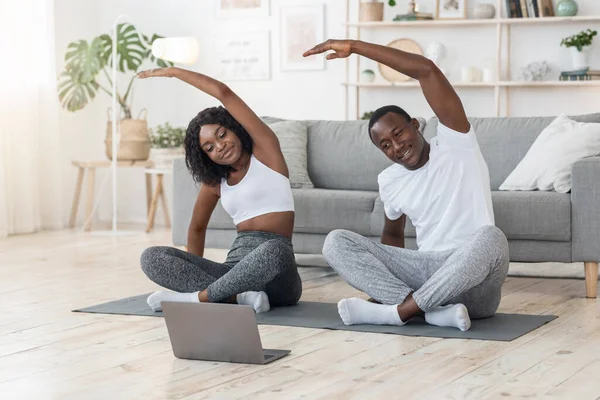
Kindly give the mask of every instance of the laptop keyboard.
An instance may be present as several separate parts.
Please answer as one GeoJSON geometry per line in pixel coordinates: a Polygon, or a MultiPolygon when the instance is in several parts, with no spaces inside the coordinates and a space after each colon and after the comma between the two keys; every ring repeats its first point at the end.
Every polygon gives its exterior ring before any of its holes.
{"type": "Polygon", "coordinates": [[[268,360],[272,358],[276,356],[274,355],[267,355],[263,356],[266,357],[263,359],[268,360]]]}

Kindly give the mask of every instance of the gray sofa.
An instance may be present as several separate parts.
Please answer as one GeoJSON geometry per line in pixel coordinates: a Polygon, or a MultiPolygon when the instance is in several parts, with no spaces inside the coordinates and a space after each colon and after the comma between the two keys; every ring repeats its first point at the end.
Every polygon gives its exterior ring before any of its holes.
{"type": "MultiPolygon", "coordinates": [[[[597,276],[600,257],[600,157],[585,158],[575,164],[572,173],[572,192],[565,194],[550,192],[505,192],[497,189],[524,156],[540,132],[552,121],[555,117],[511,117],[507,118],[471,118],[484,157],[489,167],[496,224],[506,235],[509,241],[511,262],[585,262],[587,297],[596,297],[597,276]]],[[[308,121],[308,172],[315,188],[307,189],[293,189],[296,211],[293,242],[296,253],[320,254],[325,237],[331,230],[339,228],[351,230],[375,240],[379,240],[384,220],[383,205],[378,195],[377,174],[392,163],[371,143],[367,133],[367,120],[353,121],[308,121]]],[[[183,158],[174,162],[174,182],[173,243],[177,246],[185,246],[189,221],[198,190],[185,166],[183,158]]],[[[229,248],[236,235],[235,226],[219,203],[210,221],[206,239],[206,248],[229,248]]],[[[428,141],[436,134],[437,118],[431,118],[426,121],[419,117],[423,134],[428,141]]],[[[406,247],[416,249],[415,228],[407,218],[406,235],[406,247]]],[[[576,120],[586,122],[600,122],[600,113],[574,116],[576,120]]],[[[265,122],[274,122],[280,119],[265,118],[265,122]]]]}

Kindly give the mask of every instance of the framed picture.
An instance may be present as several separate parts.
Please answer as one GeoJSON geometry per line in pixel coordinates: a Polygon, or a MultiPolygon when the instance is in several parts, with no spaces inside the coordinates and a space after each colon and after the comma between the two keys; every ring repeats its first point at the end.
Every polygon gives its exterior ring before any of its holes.
{"type": "Polygon", "coordinates": [[[467,0],[436,0],[436,19],[467,19],[467,0]]]}
{"type": "Polygon", "coordinates": [[[280,25],[281,31],[280,37],[281,71],[308,70],[320,70],[324,69],[325,63],[324,55],[319,55],[307,57],[301,56],[305,51],[324,41],[324,18],[325,14],[324,9],[324,4],[316,5],[299,6],[281,7],[280,25]]]}
{"type": "Polygon", "coordinates": [[[271,78],[270,59],[270,33],[267,31],[252,31],[250,32],[233,32],[225,34],[220,34],[216,36],[214,41],[215,51],[215,61],[217,65],[217,74],[220,79],[225,80],[268,80],[271,78]]]}
{"type": "Polygon", "coordinates": [[[214,0],[216,5],[216,15],[218,19],[233,18],[269,17],[269,4],[270,0],[214,0]]]}

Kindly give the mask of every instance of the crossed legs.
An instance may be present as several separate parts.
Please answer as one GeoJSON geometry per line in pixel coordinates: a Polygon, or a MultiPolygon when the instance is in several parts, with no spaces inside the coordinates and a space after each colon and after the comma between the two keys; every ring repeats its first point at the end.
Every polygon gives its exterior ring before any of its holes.
{"type": "Polygon", "coordinates": [[[346,324],[372,323],[402,325],[415,316],[422,315],[429,324],[445,326],[453,326],[466,331],[470,326],[470,318],[483,318],[492,316],[496,311],[500,302],[501,287],[507,275],[509,262],[507,241],[503,233],[495,226],[486,226],[479,229],[468,242],[454,251],[440,252],[422,252],[389,246],[378,243],[352,232],[344,230],[335,230],[328,235],[323,248],[323,254],[328,263],[348,284],[365,293],[381,304],[376,304],[357,299],[345,299],[338,303],[339,313],[346,324]]]}

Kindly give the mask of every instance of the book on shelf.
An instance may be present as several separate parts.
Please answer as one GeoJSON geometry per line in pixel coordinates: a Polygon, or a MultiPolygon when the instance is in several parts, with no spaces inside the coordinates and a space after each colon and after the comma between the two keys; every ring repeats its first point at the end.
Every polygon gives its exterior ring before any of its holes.
{"type": "Polygon", "coordinates": [[[596,80],[600,80],[600,70],[591,70],[588,68],[583,69],[567,71],[562,71],[559,77],[559,81],[583,81],[596,80]]]}
{"type": "Polygon", "coordinates": [[[505,0],[507,14],[507,18],[534,18],[554,16],[554,12],[552,0],[505,0]]]}

